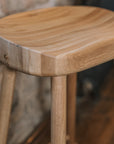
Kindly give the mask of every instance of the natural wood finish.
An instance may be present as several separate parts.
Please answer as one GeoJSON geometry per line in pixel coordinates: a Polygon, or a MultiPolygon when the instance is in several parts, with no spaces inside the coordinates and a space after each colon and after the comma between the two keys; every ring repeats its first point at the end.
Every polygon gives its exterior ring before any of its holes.
{"type": "MultiPolygon", "coordinates": [[[[70,140],[70,136],[68,135],[66,135],[66,143],[70,140]]],[[[47,143],[50,144],[51,144],[51,142],[47,143]]]]}
{"type": "Polygon", "coordinates": [[[17,14],[0,19],[0,60],[11,67],[20,71],[25,72],[29,74],[41,76],[52,76],[68,74],[78,72],[105,62],[114,58],[114,12],[100,8],[93,7],[75,6],[76,7],[70,6],[72,7],[57,7],[41,10],[36,10],[28,12],[17,14]]]}
{"type": "Polygon", "coordinates": [[[70,137],[69,142],[69,144],[75,144],[76,142],[76,90],[77,74],[72,74],[68,76],[67,81],[67,132],[70,137]]]}
{"type": "Polygon", "coordinates": [[[66,76],[62,76],[60,77],[56,77],[52,78],[52,99],[51,116],[51,144],[66,144],[66,100],[67,102],[66,93],[66,76]]]}
{"type": "Polygon", "coordinates": [[[7,137],[8,131],[8,130],[10,115],[11,108],[13,97],[14,84],[15,80],[15,72],[14,70],[10,70],[10,69],[4,66],[3,68],[3,72],[2,85],[0,93],[0,144],[6,144],[7,137]]]}
{"type": "MultiPolygon", "coordinates": [[[[78,119],[76,128],[77,134],[77,138],[78,144],[114,144],[114,87],[113,89],[114,83],[114,77],[113,79],[114,72],[114,68],[113,70],[109,75],[108,79],[106,78],[101,91],[101,99],[100,97],[99,101],[94,99],[95,100],[88,99],[86,102],[82,97],[80,100],[78,104],[77,110],[78,112],[78,119]]],[[[29,140],[32,139],[32,141],[28,142],[28,140],[24,143],[22,144],[48,144],[50,140],[50,122],[49,119],[45,127],[39,132],[39,127],[31,135],[29,139],[29,140]],[[37,135],[35,134],[38,133],[37,135]]],[[[41,128],[42,126],[42,125],[40,126],[41,128]]]]}

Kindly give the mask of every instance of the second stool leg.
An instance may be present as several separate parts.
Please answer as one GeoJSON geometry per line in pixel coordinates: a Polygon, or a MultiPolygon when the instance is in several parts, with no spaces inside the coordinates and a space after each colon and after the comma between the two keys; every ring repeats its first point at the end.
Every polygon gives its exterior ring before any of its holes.
{"type": "Polygon", "coordinates": [[[76,144],[76,86],[77,74],[70,74],[67,79],[68,80],[67,83],[67,99],[68,97],[67,102],[67,132],[69,136],[70,140],[69,138],[69,143],[67,144],[76,144]]]}
{"type": "Polygon", "coordinates": [[[0,92],[0,144],[6,144],[7,138],[8,130],[10,115],[11,108],[13,97],[14,84],[15,80],[15,71],[11,70],[4,66],[3,67],[3,71],[2,86],[0,92]]]}
{"type": "Polygon", "coordinates": [[[59,77],[53,77],[52,80],[52,100],[51,117],[51,144],[66,144],[66,76],[63,76],[59,77]]]}

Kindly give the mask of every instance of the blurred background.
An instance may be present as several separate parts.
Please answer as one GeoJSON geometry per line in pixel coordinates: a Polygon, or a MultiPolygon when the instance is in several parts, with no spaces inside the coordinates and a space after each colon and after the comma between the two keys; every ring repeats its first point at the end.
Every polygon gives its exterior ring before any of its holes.
{"type": "MultiPolygon", "coordinates": [[[[14,95],[14,99],[12,108],[12,112],[10,124],[8,140],[8,144],[19,144],[23,142],[34,130],[43,119],[50,110],[51,95],[50,92],[51,85],[50,84],[50,78],[47,77],[43,78],[26,75],[21,73],[17,73],[15,90],[14,95]]],[[[77,105],[78,103],[77,109],[79,109],[77,113],[77,121],[81,127],[84,126],[79,123],[87,116],[92,113],[92,108],[100,103],[102,98],[101,94],[101,90],[104,83],[107,83],[107,77],[111,77],[110,80],[114,80],[113,76],[114,72],[113,67],[113,61],[109,61],[111,62],[106,63],[85,71],[78,73],[78,90],[77,105]]],[[[0,0],[0,16],[1,18],[11,14],[34,9],[44,8],[57,6],[74,5],[85,5],[96,6],[106,8],[112,10],[114,10],[114,0],[0,0]]],[[[87,143],[90,144],[98,144],[97,142],[95,143],[91,140],[87,143]]],[[[83,132],[79,132],[82,137],[85,132],[82,127],[83,132]]],[[[113,144],[112,142],[108,143],[102,142],[101,140],[101,144],[113,144]]],[[[84,144],[83,143],[79,138],[80,144],[84,144]]],[[[110,135],[114,138],[114,133],[110,135]]],[[[114,95],[113,91],[112,91],[111,95],[114,95]]],[[[108,87],[106,91],[109,91],[108,87]]],[[[114,106],[113,108],[111,107],[114,111],[114,106]]]]}

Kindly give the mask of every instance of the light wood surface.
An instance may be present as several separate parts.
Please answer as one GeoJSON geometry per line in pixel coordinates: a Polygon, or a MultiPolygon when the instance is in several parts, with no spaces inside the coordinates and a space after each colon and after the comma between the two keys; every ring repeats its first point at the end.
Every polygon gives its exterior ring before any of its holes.
{"type": "Polygon", "coordinates": [[[114,12],[100,8],[93,7],[75,6],[76,7],[70,6],[72,7],[58,7],[41,10],[36,10],[28,12],[18,14],[6,17],[0,20],[0,60],[9,66],[20,71],[30,74],[41,76],[52,76],[68,74],[78,72],[97,65],[101,63],[105,62],[114,58],[114,12]]]}
{"type": "Polygon", "coordinates": [[[68,142],[68,144],[76,144],[76,92],[77,78],[77,74],[70,74],[67,79],[67,134],[68,134],[70,138],[68,142]]]}
{"type": "MultiPolygon", "coordinates": [[[[101,94],[100,93],[101,98],[99,100],[97,99],[95,100],[91,99],[83,100],[85,99],[84,97],[79,100],[77,108],[78,115],[78,119],[76,128],[77,134],[77,143],[80,144],[114,144],[114,77],[114,68],[109,75],[108,78],[109,79],[105,78],[105,83],[103,83],[103,85],[102,90],[100,87],[100,90],[101,94]]],[[[33,132],[26,142],[22,143],[25,144],[48,144],[50,140],[50,122],[48,119],[46,126],[42,129],[42,125],[40,125],[41,128],[35,129],[35,132],[33,132]]]]}
{"type": "Polygon", "coordinates": [[[7,136],[8,132],[8,128],[9,124],[10,116],[11,109],[13,97],[14,84],[15,80],[15,71],[9,69],[5,66],[2,67],[3,69],[2,73],[3,71],[2,85],[0,93],[0,144],[6,144],[7,136]]]}
{"type": "Polygon", "coordinates": [[[52,99],[51,116],[51,144],[66,144],[66,103],[67,99],[66,94],[66,78],[67,80],[66,76],[62,76],[60,77],[56,77],[52,78],[52,99]]]}

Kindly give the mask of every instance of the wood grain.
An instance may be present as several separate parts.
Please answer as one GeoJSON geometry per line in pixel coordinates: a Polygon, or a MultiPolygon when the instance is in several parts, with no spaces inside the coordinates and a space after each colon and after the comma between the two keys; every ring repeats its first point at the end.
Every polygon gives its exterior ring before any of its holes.
{"type": "Polygon", "coordinates": [[[14,85],[15,79],[15,71],[13,70],[8,69],[7,67],[3,66],[3,72],[2,85],[0,93],[0,144],[6,144],[7,137],[8,131],[9,122],[10,118],[10,113],[12,104],[13,96],[14,85]]]}
{"type": "Polygon", "coordinates": [[[70,74],[69,76],[68,74],[67,83],[67,96],[68,94],[67,99],[67,132],[70,138],[68,144],[76,144],[76,93],[77,89],[76,91],[77,81],[77,74],[70,74]]]}
{"type": "Polygon", "coordinates": [[[66,88],[66,76],[62,76],[60,77],[56,77],[52,78],[52,98],[51,115],[51,144],[66,144],[66,100],[67,102],[66,90],[67,86],[66,88]]]}
{"type": "Polygon", "coordinates": [[[68,7],[57,7],[40,10],[36,10],[28,12],[17,14],[0,19],[0,60],[9,66],[20,71],[30,74],[40,76],[52,76],[68,74],[78,72],[97,65],[105,62],[114,58],[114,12],[100,8],[92,7],[77,6],[73,7],[74,6],[68,7]]]}
{"type": "MultiPolygon", "coordinates": [[[[102,90],[100,87],[101,94],[101,98],[98,100],[93,99],[95,100],[90,99],[84,100],[85,99],[84,97],[79,100],[78,103],[77,109],[78,115],[78,119],[76,128],[77,134],[77,138],[78,144],[114,144],[114,87],[114,68],[109,75],[108,78],[109,79],[105,78],[105,82],[103,84],[102,90]]],[[[48,120],[46,125],[43,129],[42,127],[44,127],[41,125],[33,132],[26,142],[22,143],[25,144],[48,144],[50,140],[50,120],[48,120]],[[45,140],[44,138],[45,136],[45,140]]]]}

